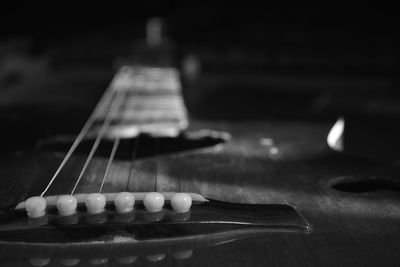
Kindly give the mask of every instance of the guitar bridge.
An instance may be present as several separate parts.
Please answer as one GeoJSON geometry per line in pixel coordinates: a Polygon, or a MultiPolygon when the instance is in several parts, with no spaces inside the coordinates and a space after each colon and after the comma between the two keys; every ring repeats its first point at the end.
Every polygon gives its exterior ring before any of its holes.
{"type": "Polygon", "coordinates": [[[309,232],[312,228],[292,206],[277,204],[240,204],[213,200],[193,205],[190,211],[185,213],[175,213],[168,204],[159,212],[149,212],[144,209],[143,204],[139,204],[133,212],[121,214],[116,212],[110,206],[101,214],[88,214],[81,206],[73,216],[59,216],[55,207],[50,209],[45,216],[38,218],[27,218],[25,211],[16,210],[0,215],[0,243],[27,245],[50,244],[54,246],[61,246],[65,244],[88,244],[100,246],[111,243],[120,244],[131,244],[140,245],[141,241],[150,242],[154,241],[173,242],[180,242],[184,240],[199,240],[222,235],[226,237],[238,236],[242,237],[271,232],[309,232]]]}

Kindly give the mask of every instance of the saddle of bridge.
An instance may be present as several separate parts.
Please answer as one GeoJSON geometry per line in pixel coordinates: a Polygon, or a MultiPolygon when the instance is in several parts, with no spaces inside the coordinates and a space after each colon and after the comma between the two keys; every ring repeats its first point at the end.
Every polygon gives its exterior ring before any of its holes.
{"type": "Polygon", "coordinates": [[[0,243],[25,245],[50,244],[62,247],[63,244],[88,244],[96,246],[105,246],[110,243],[134,244],[139,245],[136,241],[162,242],[188,242],[209,240],[215,238],[231,238],[238,235],[242,238],[256,234],[272,232],[309,232],[311,227],[294,208],[287,205],[277,204],[243,204],[211,200],[195,203],[187,213],[177,213],[167,203],[160,212],[147,212],[142,203],[138,203],[133,211],[126,213],[117,213],[112,205],[107,205],[106,210],[99,214],[90,214],[82,207],[78,207],[77,212],[71,216],[60,216],[54,206],[48,208],[47,214],[39,218],[28,218],[23,209],[9,211],[4,213],[0,212],[0,243]]]}

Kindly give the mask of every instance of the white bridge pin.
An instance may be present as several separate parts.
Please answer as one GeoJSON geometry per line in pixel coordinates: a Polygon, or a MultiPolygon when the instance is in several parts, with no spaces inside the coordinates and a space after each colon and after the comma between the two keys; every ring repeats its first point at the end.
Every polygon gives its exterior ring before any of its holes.
{"type": "Polygon", "coordinates": [[[121,192],[117,194],[114,199],[114,204],[116,209],[118,213],[127,213],[132,211],[134,207],[135,201],[135,197],[132,193],[128,192],[121,192]]]}
{"type": "Polygon", "coordinates": [[[60,261],[63,265],[68,266],[74,266],[80,263],[80,259],[76,258],[68,258],[66,259],[61,259],[60,261]]]}
{"type": "Polygon", "coordinates": [[[147,211],[152,212],[157,212],[161,211],[164,205],[164,197],[161,193],[155,192],[151,192],[146,194],[143,200],[143,203],[147,211]]]}
{"type": "Polygon", "coordinates": [[[69,195],[62,195],[57,198],[57,200],[56,204],[59,214],[62,216],[68,216],[72,215],[76,212],[77,204],[77,200],[75,196],[69,195]]]}
{"type": "Polygon", "coordinates": [[[184,213],[189,211],[192,204],[192,199],[190,195],[185,193],[176,193],[171,199],[171,205],[174,211],[178,213],[184,213]]]}
{"type": "Polygon", "coordinates": [[[48,258],[30,258],[29,260],[32,266],[36,266],[40,267],[41,266],[45,266],[49,264],[50,263],[50,259],[48,258]]]}
{"type": "Polygon", "coordinates": [[[87,196],[85,203],[87,210],[90,214],[98,214],[104,211],[106,203],[106,198],[103,194],[97,193],[92,193],[87,196]]]}
{"type": "Polygon", "coordinates": [[[25,208],[27,212],[27,215],[31,218],[38,218],[44,216],[46,213],[46,209],[47,203],[45,197],[35,196],[27,199],[25,203],[25,208]]]}

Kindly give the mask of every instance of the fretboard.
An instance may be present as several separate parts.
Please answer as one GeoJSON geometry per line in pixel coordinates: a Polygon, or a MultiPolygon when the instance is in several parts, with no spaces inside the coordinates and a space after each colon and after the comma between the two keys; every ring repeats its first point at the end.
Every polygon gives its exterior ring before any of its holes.
{"type": "Polygon", "coordinates": [[[98,129],[104,121],[107,115],[112,118],[106,136],[111,137],[129,138],[134,137],[140,134],[146,134],[157,137],[171,137],[176,136],[188,126],[187,112],[183,102],[179,73],[175,68],[169,67],[129,66],[123,66],[118,71],[101,101],[95,113],[96,123],[95,121],[94,130],[98,129]],[[124,99],[118,109],[111,113],[109,113],[111,103],[114,95],[124,93],[124,99]]]}

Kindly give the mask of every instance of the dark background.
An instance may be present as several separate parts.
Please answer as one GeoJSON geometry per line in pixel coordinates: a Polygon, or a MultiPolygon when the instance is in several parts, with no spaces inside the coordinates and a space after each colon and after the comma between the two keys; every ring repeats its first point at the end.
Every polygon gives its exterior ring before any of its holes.
{"type": "Polygon", "coordinates": [[[396,24],[397,16],[395,9],[388,6],[361,6],[353,7],[337,4],[333,7],[304,8],[275,8],[249,2],[238,4],[177,1],[142,1],[129,4],[112,2],[76,3],[63,1],[50,3],[5,3],[0,10],[0,107],[8,111],[1,114],[7,117],[17,107],[33,106],[44,110],[39,116],[60,110],[71,112],[71,121],[74,113],[89,112],[111,78],[119,59],[129,56],[144,38],[146,21],[151,17],[158,16],[165,19],[170,40],[174,41],[176,65],[180,67],[187,56],[192,55],[200,61],[201,73],[193,80],[182,77],[185,101],[192,115],[210,119],[298,119],[335,121],[337,117],[343,116],[357,124],[356,128],[363,134],[371,135],[375,130],[379,140],[391,140],[397,144],[400,110],[398,29],[396,24]],[[50,107],[57,97],[62,100],[57,102],[57,109],[50,107]],[[389,139],[382,139],[380,135],[388,133],[392,135],[389,139]],[[47,88],[64,88],[59,90],[41,90],[47,88]]]}

